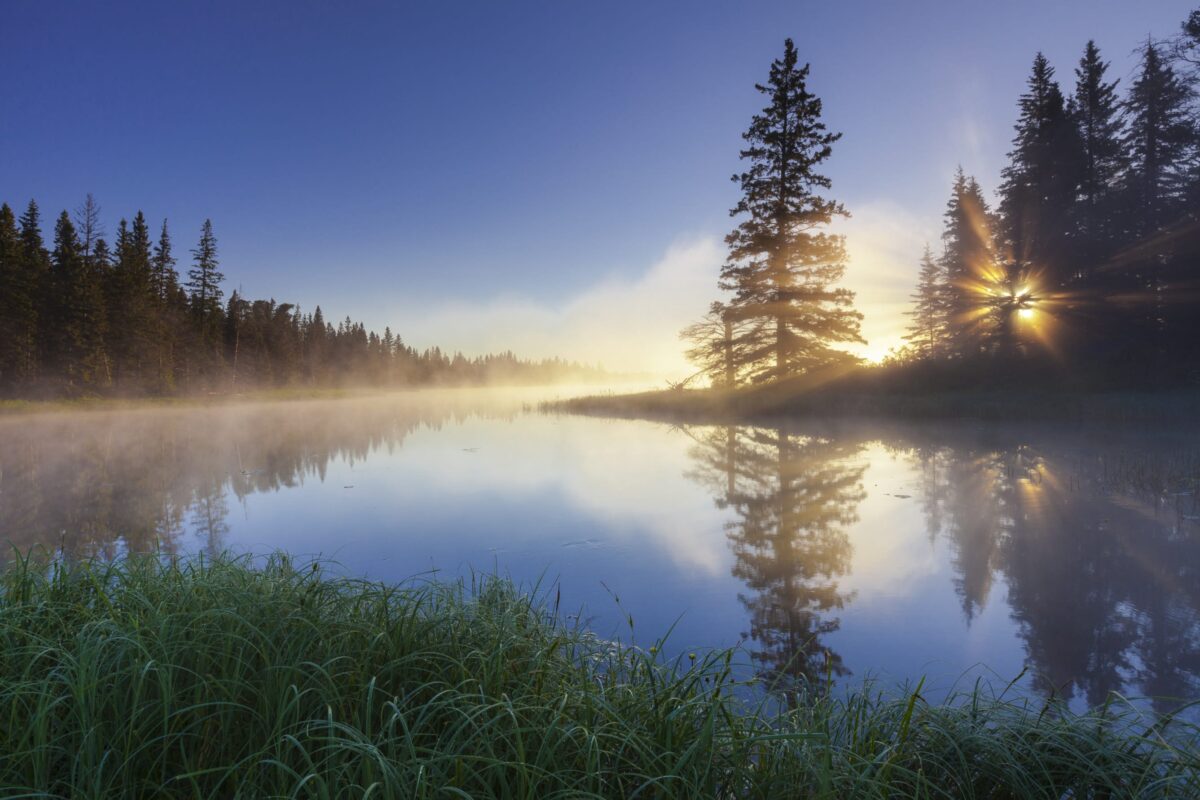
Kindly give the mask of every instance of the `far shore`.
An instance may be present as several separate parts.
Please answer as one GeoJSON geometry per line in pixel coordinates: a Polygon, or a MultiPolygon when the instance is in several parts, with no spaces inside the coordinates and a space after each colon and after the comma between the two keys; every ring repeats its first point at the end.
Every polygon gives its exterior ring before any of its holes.
{"type": "Polygon", "coordinates": [[[943,389],[890,385],[874,376],[857,373],[825,382],[797,379],[731,390],[715,388],[694,389],[678,388],[626,394],[596,394],[542,404],[543,411],[620,418],[634,418],[693,424],[734,424],[810,416],[873,417],[916,419],[972,419],[976,420],[1194,424],[1200,421],[1200,390],[1193,388],[1136,389],[1088,389],[1015,382],[1009,387],[992,385],[960,386],[943,389]]]}

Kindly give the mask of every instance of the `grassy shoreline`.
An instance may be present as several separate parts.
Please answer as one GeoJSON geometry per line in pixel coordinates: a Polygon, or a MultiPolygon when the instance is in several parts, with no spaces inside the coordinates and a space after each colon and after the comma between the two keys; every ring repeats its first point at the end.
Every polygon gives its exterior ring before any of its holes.
{"type": "Polygon", "coordinates": [[[472,586],[422,583],[393,586],[341,578],[277,555],[259,569],[243,558],[169,563],[153,559],[49,565],[18,559],[0,573],[0,780],[7,796],[97,798],[147,796],[193,797],[766,798],[943,797],[947,798],[1200,797],[1200,736],[1179,721],[1135,725],[1135,711],[1114,705],[1079,716],[1056,704],[1003,700],[979,691],[952,704],[930,705],[917,694],[888,698],[867,693],[803,698],[789,707],[751,706],[731,680],[731,653],[709,653],[667,664],[658,653],[608,642],[559,622],[550,608],[502,580],[485,579],[472,586]]]}

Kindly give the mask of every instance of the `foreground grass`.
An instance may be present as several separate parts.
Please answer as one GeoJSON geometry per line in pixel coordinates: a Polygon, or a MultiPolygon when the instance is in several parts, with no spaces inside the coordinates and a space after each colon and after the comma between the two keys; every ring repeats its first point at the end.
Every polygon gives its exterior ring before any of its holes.
{"type": "Polygon", "coordinates": [[[1195,733],[1164,722],[1147,727],[1112,707],[1076,717],[1063,708],[1004,701],[978,693],[947,705],[928,705],[917,695],[888,700],[866,694],[808,698],[779,713],[747,705],[731,680],[729,652],[667,665],[653,652],[613,644],[560,624],[538,603],[500,579],[463,585],[413,584],[398,587],[326,576],[317,566],[298,568],[279,556],[258,570],[242,559],[167,564],[151,559],[46,566],[18,560],[0,575],[0,786],[4,797],[67,797],[692,798],[1080,798],[1200,796],[1195,733]]]}

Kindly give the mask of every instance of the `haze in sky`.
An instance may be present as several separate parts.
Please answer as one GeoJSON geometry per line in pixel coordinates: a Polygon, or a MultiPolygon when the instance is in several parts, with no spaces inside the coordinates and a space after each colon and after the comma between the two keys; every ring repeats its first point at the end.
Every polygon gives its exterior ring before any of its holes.
{"type": "Polygon", "coordinates": [[[846,282],[856,291],[872,358],[898,343],[922,247],[937,240],[955,166],[976,174],[991,198],[1010,142],[1017,102],[1037,50],[1046,53],[1067,91],[1086,40],[1094,37],[1125,88],[1139,42],[1175,34],[1192,5],[1182,0],[968,3],[561,3],[77,3],[10,0],[3,7],[4,46],[0,50],[0,198],[20,207],[35,196],[49,219],[94,192],[109,232],[142,207],[153,225],[169,217],[180,251],[193,246],[204,218],[213,218],[229,290],[321,307],[332,320],[351,315],[379,331],[388,324],[412,345],[601,361],[611,368],[687,374],[676,333],[712,301],[736,187],[740,134],[763,102],[754,90],[789,35],[812,66],[809,87],[824,99],[826,124],[845,134],[830,163],[833,193],[855,216],[841,226],[852,254],[846,282]]]}

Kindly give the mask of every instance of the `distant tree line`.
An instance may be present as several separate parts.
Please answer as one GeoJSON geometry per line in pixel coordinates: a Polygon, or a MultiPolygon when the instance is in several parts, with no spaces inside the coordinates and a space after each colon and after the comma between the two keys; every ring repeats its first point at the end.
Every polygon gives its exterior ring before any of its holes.
{"type": "Polygon", "coordinates": [[[420,351],[406,344],[387,327],[381,336],[348,317],[336,324],[326,321],[319,306],[306,315],[294,304],[243,298],[235,290],[225,303],[216,240],[211,222],[206,220],[183,275],[165,219],[155,238],[141,210],[129,221],[121,219],[112,245],[103,237],[98,204],[90,194],[73,216],[64,210],[55,221],[50,245],[46,245],[39,206],[32,200],[18,219],[8,204],[0,205],[0,396],[70,396],[107,393],[145,395],[289,386],[465,384],[492,382],[524,383],[596,379],[603,371],[556,359],[524,361],[509,352],[473,358],[446,353],[435,347],[420,351]]]}
{"type": "Polygon", "coordinates": [[[1020,103],[1012,146],[994,207],[990,208],[977,181],[960,169],[954,177],[939,254],[927,248],[921,259],[907,342],[897,360],[927,362],[993,361],[1003,357],[1056,362],[1066,372],[1091,376],[1110,383],[1156,384],[1194,382],[1200,377],[1200,127],[1197,123],[1197,57],[1200,52],[1200,12],[1194,12],[1175,41],[1145,41],[1131,85],[1123,93],[1094,41],[1088,42],[1074,72],[1074,87],[1065,94],[1045,56],[1038,53],[1020,103]]]}

